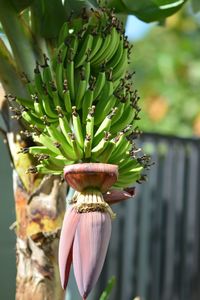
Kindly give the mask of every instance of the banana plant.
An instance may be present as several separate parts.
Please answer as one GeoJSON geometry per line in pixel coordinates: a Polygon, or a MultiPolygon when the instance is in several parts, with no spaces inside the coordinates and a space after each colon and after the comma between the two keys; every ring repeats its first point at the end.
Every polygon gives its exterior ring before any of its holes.
{"type": "Polygon", "coordinates": [[[141,173],[144,168],[149,166],[148,157],[137,155],[138,150],[128,137],[136,137],[138,133],[136,124],[139,112],[137,92],[132,88],[131,75],[126,71],[131,48],[124,34],[123,26],[112,12],[104,6],[115,7],[116,12],[125,14],[132,13],[145,21],[160,20],[173,13],[182,6],[185,1],[151,1],[142,1],[140,6],[137,1],[108,1],[101,9],[96,1],[72,1],[0,0],[0,20],[4,38],[0,38],[0,79],[6,95],[1,104],[1,111],[5,126],[1,131],[7,140],[13,165],[16,214],[17,256],[17,280],[16,299],[63,299],[64,293],[59,282],[57,258],[59,236],[65,210],[66,185],[61,178],[64,166],[65,170],[64,176],[69,186],[77,190],[71,199],[72,205],[65,215],[60,241],[59,260],[62,287],[66,288],[73,253],[76,279],[81,296],[85,299],[98,279],[105,257],[111,231],[111,219],[115,216],[109,204],[131,197],[133,192],[129,187],[144,178],[141,173]],[[87,171],[80,182],[80,165],[78,170],[71,166],[78,166],[81,162],[81,167],[90,162],[96,175],[94,182],[87,171]],[[84,249],[86,242],[85,238],[95,239],[92,244],[97,248],[91,249],[90,262],[84,249]],[[104,178],[96,186],[102,170],[98,167],[103,164],[104,178]],[[82,234],[84,228],[91,230],[89,236],[82,234]],[[85,253],[85,258],[80,258],[80,251],[85,253]],[[87,272],[80,274],[80,266],[87,272]],[[93,227],[87,227],[88,222],[92,223],[93,227]],[[105,165],[111,166],[107,170],[105,165]]]}

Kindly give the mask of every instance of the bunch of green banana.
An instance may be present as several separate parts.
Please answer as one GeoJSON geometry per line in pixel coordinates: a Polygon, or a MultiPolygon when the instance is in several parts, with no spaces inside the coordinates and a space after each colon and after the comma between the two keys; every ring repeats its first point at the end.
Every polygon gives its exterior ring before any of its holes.
{"type": "Polygon", "coordinates": [[[35,143],[42,145],[33,146],[28,149],[29,153],[39,158],[39,164],[34,168],[30,168],[30,172],[61,174],[65,165],[80,162],[97,162],[117,164],[119,168],[119,178],[114,187],[120,188],[126,187],[141,179],[141,173],[146,165],[137,157],[129,135],[135,133],[135,123],[138,119],[139,108],[137,102],[139,98],[131,83],[131,75],[126,72],[131,48],[124,34],[123,26],[111,11],[103,9],[96,11],[91,11],[88,18],[81,16],[67,22],[63,26],[59,36],[57,48],[51,60],[44,56],[44,62],[41,66],[38,62],[35,69],[35,79],[31,82],[27,82],[28,99],[17,98],[13,99],[18,103],[22,118],[31,134],[35,143]]]}

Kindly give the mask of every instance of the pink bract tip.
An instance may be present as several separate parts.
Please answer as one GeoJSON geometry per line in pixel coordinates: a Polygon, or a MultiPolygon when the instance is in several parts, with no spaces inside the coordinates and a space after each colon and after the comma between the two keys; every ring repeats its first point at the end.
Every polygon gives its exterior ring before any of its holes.
{"type": "Polygon", "coordinates": [[[72,249],[75,233],[80,216],[73,208],[69,208],[65,214],[65,216],[63,222],[61,233],[59,247],[59,259],[58,257],[59,263],[59,267],[60,271],[61,283],[64,290],[67,286],[69,274],[72,261],[72,249]]]}
{"type": "Polygon", "coordinates": [[[96,212],[83,213],[78,224],[75,236],[73,248],[73,260],[74,272],[79,291],[83,298],[86,299],[86,298],[96,283],[98,279],[102,269],[105,259],[110,238],[111,232],[111,221],[110,217],[108,213],[96,212]]]}

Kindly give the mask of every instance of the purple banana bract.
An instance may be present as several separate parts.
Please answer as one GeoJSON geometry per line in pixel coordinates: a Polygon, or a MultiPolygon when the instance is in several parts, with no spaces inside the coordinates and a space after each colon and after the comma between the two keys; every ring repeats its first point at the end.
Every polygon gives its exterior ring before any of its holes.
{"type": "Polygon", "coordinates": [[[97,281],[103,266],[111,234],[111,218],[108,212],[102,212],[96,211],[81,213],[77,212],[74,208],[69,208],[64,219],[61,233],[59,251],[59,263],[62,287],[65,289],[67,285],[71,263],[73,263],[75,277],[79,291],[84,300],[86,298],[97,281]]]}

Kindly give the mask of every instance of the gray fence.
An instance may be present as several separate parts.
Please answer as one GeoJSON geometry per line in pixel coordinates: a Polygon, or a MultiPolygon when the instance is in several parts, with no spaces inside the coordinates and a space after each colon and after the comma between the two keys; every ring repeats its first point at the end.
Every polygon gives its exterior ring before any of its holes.
{"type": "Polygon", "coordinates": [[[137,187],[137,196],[132,200],[113,206],[118,216],[113,223],[113,231],[107,259],[102,275],[97,286],[95,295],[93,299],[97,299],[110,276],[115,275],[118,281],[110,299],[115,300],[131,300],[138,295],[143,300],[200,300],[200,294],[200,180],[200,140],[170,137],[164,137],[160,135],[144,134],[141,140],[143,147],[152,153],[152,158],[155,163],[150,169],[148,182],[137,187]]]}

